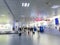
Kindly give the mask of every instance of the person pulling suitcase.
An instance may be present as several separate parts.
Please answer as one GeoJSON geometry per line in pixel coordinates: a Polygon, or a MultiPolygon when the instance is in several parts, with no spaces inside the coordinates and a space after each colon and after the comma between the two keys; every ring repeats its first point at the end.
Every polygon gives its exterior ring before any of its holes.
{"type": "Polygon", "coordinates": [[[19,36],[23,35],[22,34],[22,30],[23,29],[19,28],[18,29],[19,36]]]}
{"type": "Polygon", "coordinates": [[[34,35],[36,30],[37,30],[35,26],[33,29],[33,33],[34,35]]]}

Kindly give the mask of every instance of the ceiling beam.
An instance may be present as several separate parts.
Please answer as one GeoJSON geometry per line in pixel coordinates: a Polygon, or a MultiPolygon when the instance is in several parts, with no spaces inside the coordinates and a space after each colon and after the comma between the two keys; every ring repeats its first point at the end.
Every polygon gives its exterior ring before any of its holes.
{"type": "Polygon", "coordinates": [[[12,15],[15,20],[15,17],[13,13],[8,4],[6,0],[3,0],[8,9],[12,15]]]}

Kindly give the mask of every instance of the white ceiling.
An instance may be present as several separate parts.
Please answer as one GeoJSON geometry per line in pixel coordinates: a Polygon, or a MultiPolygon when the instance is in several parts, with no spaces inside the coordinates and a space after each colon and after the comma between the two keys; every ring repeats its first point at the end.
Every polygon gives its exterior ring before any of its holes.
{"type": "Polygon", "coordinates": [[[10,13],[5,4],[3,1],[4,0],[0,0],[0,15],[8,15],[10,13]]]}
{"type": "MultiPolygon", "coordinates": [[[[54,15],[53,12],[53,8],[52,10],[51,6],[56,5],[60,5],[60,0],[0,0],[0,14],[12,15],[15,20],[18,20],[25,23],[25,22],[29,22],[33,20],[32,19],[31,17],[39,16],[38,15],[39,13],[41,17],[42,15],[45,16],[49,16],[54,15]],[[30,3],[30,6],[28,7],[22,7],[22,3],[25,2],[30,3]]],[[[60,14],[60,9],[58,13],[60,14]]]]}

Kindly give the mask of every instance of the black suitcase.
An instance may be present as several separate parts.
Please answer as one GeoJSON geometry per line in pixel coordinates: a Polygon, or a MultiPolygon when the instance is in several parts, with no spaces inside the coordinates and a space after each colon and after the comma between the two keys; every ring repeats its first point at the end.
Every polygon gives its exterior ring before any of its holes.
{"type": "Polygon", "coordinates": [[[20,37],[22,33],[19,33],[19,35],[20,37]]]}
{"type": "Polygon", "coordinates": [[[35,34],[35,32],[32,33],[35,34]]]}

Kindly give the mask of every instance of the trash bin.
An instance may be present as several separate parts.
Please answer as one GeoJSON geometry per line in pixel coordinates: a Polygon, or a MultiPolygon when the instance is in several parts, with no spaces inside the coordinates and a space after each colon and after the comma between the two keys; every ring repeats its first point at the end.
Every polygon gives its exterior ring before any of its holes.
{"type": "Polygon", "coordinates": [[[40,26],[40,32],[43,33],[44,31],[44,30],[43,26],[40,26]]]}

